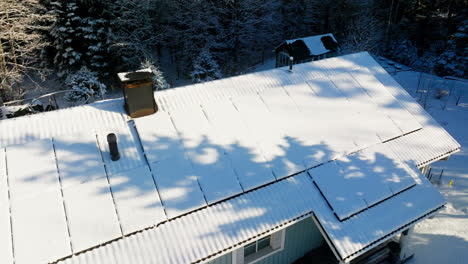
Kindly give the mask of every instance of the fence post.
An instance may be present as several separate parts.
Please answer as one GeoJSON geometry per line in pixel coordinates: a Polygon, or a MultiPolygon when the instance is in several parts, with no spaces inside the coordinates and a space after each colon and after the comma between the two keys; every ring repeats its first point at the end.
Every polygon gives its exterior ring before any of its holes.
{"type": "Polygon", "coordinates": [[[99,85],[100,91],[101,99],[104,100],[104,96],[102,90],[102,86],[100,82],[99,81],[99,85]]]}
{"type": "Polygon", "coordinates": [[[439,177],[438,184],[439,185],[440,185],[444,170],[445,169],[442,169],[439,177]]]}

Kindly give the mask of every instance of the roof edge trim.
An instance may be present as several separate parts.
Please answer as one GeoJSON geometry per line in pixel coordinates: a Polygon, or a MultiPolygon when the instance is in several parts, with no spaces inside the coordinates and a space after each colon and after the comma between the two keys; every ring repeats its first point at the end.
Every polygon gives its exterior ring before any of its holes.
{"type": "Polygon", "coordinates": [[[293,218],[266,231],[258,234],[250,238],[240,242],[223,250],[213,253],[213,254],[206,257],[191,263],[205,263],[223,255],[222,253],[226,254],[231,252],[241,247],[262,236],[268,235],[288,227],[305,219],[313,215],[314,213],[312,210],[293,218]]]}
{"type": "Polygon", "coordinates": [[[421,168],[428,165],[441,160],[450,156],[456,153],[460,152],[461,148],[460,145],[459,147],[443,154],[439,156],[423,162],[416,165],[419,168],[421,168]]]}
{"type": "Polygon", "coordinates": [[[428,217],[432,216],[445,206],[446,202],[438,207],[421,216],[398,228],[384,236],[372,242],[368,245],[357,251],[349,255],[343,259],[346,262],[348,262],[363,254],[368,251],[377,246],[378,246],[379,242],[380,242],[390,237],[403,230],[411,227],[420,222],[428,217]]]}

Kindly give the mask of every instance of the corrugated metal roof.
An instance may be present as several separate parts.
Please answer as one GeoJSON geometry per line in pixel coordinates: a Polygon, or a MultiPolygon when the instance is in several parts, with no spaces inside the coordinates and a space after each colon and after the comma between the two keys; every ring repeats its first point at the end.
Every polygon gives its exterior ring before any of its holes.
{"type": "Polygon", "coordinates": [[[64,109],[57,111],[47,112],[11,119],[2,120],[0,124],[0,147],[4,147],[12,145],[21,144],[39,139],[50,138],[56,136],[70,134],[81,131],[93,131],[99,128],[112,128],[126,125],[128,118],[124,113],[123,104],[123,99],[113,99],[82,106],[64,109]]]}
{"type": "Polygon", "coordinates": [[[388,142],[388,146],[397,154],[401,160],[408,161],[420,167],[422,167],[433,162],[441,159],[459,151],[460,145],[450,136],[447,133],[443,128],[436,126],[427,126],[416,132],[388,142]]]}
{"type": "Polygon", "coordinates": [[[306,172],[298,175],[241,195],[237,197],[195,212],[145,231],[108,244],[89,252],[64,260],[63,263],[125,263],[129,258],[134,263],[198,263],[222,255],[259,237],[283,228],[314,214],[319,221],[343,259],[347,260],[389,235],[403,228],[443,205],[444,201],[440,194],[421,176],[424,183],[365,211],[343,222],[336,218],[306,172]],[[294,201],[286,204],[282,201],[294,201]],[[389,210],[389,208],[399,208],[396,210],[389,210]],[[110,262],[109,256],[113,257],[110,262]]]}
{"type": "MultiPolygon", "coordinates": [[[[369,81],[373,86],[363,87],[376,102],[385,103],[379,100],[389,97],[381,94],[377,97],[375,89],[369,90],[376,85],[380,88],[384,87],[390,94],[397,99],[396,105],[390,104],[386,111],[392,111],[401,106],[408,111],[424,128],[413,132],[411,137],[401,137],[394,140],[391,148],[401,155],[402,160],[410,159],[420,167],[432,162],[448,154],[452,154],[460,149],[460,145],[412,98],[407,91],[403,88],[374,60],[366,53],[358,53],[340,57],[332,58],[311,63],[295,65],[294,73],[287,76],[283,68],[263,72],[244,75],[210,82],[206,89],[200,89],[202,84],[198,84],[189,90],[184,88],[178,88],[159,92],[154,96],[159,106],[166,111],[196,104],[201,105],[221,99],[225,100],[237,95],[250,95],[259,93],[263,91],[283,87],[287,92],[290,86],[297,90],[297,83],[313,82],[322,78],[328,79],[328,76],[334,75],[344,72],[351,73],[360,84],[364,84],[364,80],[369,81]],[[413,139],[417,139],[418,144],[411,144],[413,148],[406,148],[413,139]],[[271,79],[276,80],[281,79],[282,82],[271,86],[271,79]],[[216,93],[217,97],[213,98],[212,93],[216,93]],[[444,146],[449,152],[443,152],[444,146]],[[432,145],[437,146],[432,149],[432,145]],[[200,87],[198,90],[193,88],[200,87]]],[[[330,96],[325,88],[317,93],[322,96],[330,96]]]]}
{"type": "Polygon", "coordinates": [[[390,150],[383,143],[368,149],[363,150],[327,163],[315,168],[309,170],[316,184],[338,218],[342,221],[384,200],[392,197],[407,189],[412,187],[416,184],[412,178],[411,170],[397,159],[389,157],[390,150]]]}
{"type": "Polygon", "coordinates": [[[307,174],[303,173],[297,176],[242,195],[236,198],[211,206],[158,226],[149,230],[109,244],[94,251],[98,253],[91,258],[92,251],[64,261],[64,263],[107,263],[106,252],[116,256],[112,263],[125,263],[127,259],[132,259],[134,263],[190,263],[201,261],[213,254],[228,251],[241,244],[252,240],[261,235],[289,224],[292,216],[301,218],[311,214],[311,205],[324,199],[313,195],[313,185],[307,174]],[[293,201],[295,203],[283,203],[284,200],[293,201]],[[140,256],[141,259],[133,259],[133,256],[140,256]]]}
{"type": "Polygon", "coordinates": [[[362,56],[354,56],[353,60],[361,71],[371,72],[375,77],[398,101],[419,123],[423,125],[423,129],[414,132],[406,136],[398,138],[389,142],[389,147],[398,155],[401,160],[407,161],[411,161],[419,167],[421,167],[438,160],[459,150],[461,146],[458,142],[454,140],[442,126],[412,98],[410,94],[402,87],[374,60],[369,60],[362,56]]]}
{"type": "Polygon", "coordinates": [[[365,252],[381,240],[392,235],[399,230],[406,229],[408,225],[412,224],[443,206],[445,202],[443,198],[433,186],[423,176],[419,176],[422,183],[399,194],[360,213],[343,222],[339,222],[336,217],[329,214],[322,214],[327,208],[316,209],[314,213],[330,238],[343,259],[352,259],[356,254],[365,252]]]}
{"type": "MultiPolygon", "coordinates": [[[[26,194],[40,216],[29,233],[31,243],[47,245],[40,229],[34,230],[35,226],[50,226],[43,214],[48,207],[64,228],[52,230],[51,242],[61,244],[53,251],[37,251],[35,255],[27,255],[21,249],[26,243],[12,249],[9,240],[0,240],[1,245],[8,247],[0,260],[9,264],[12,251],[17,264],[41,260],[52,262],[73,254],[67,261],[120,262],[184,263],[201,261],[227,251],[266,232],[270,232],[314,213],[327,232],[334,233],[337,219],[307,175],[290,176],[311,167],[356,151],[368,148],[387,140],[389,158],[420,165],[457,150],[459,146],[428,114],[365,53],[361,53],[295,66],[293,74],[282,68],[169,90],[156,92],[155,97],[160,109],[156,115],[131,122],[124,112],[120,99],[0,122],[0,150],[6,153],[6,164],[17,164],[6,175],[6,187],[0,184],[0,195],[12,194],[13,199],[31,186],[42,185],[40,189],[52,191],[26,194]],[[44,145],[40,165],[20,167],[28,161],[18,155],[9,155],[10,150],[24,149],[27,156],[28,146],[44,145]],[[110,161],[106,139],[109,131],[117,134],[122,158],[116,162],[110,161]],[[155,216],[151,221],[138,220],[132,213],[155,216]],[[232,127],[221,119],[224,113],[238,126],[232,127]],[[214,180],[225,175],[230,175],[230,181],[214,180]],[[262,174],[265,178],[253,179],[248,176],[262,174]],[[36,175],[47,164],[47,173],[36,175]],[[188,238],[179,239],[186,232],[191,233],[188,238]],[[89,215],[89,207],[96,205],[95,210],[89,215]],[[94,172],[86,176],[81,170],[94,172]],[[416,151],[407,149],[413,143],[416,151]],[[350,117],[342,119],[347,111],[350,117]],[[221,167],[217,160],[225,161],[221,167]],[[186,113],[192,113],[189,121],[186,113]],[[234,133],[225,133],[232,128],[234,133]],[[23,180],[18,182],[16,174],[23,180]]],[[[413,221],[442,204],[435,198],[437,191],[423,191],[435,199],[424,202],[409,194],[426,186],[424,180],[416,179],[418,185],[401,193],[420,209],[397,223],[375,222],[374,230],[383,229],[378,235],[353,233],[344,229],[354,221],[359,225],[361,216],[376,217],[370,213],[382,207],[402,206],[403,201],[390,198],[340,223],[343,227],[333,240],[343,257],[365,250],[374,242],[408,221],[413,221]],[[350,242],[342,241],[342,234],[355,239],[350,242]]],[[[29,206],[26,202],[16,203],[10,199],[0,210],[9,213],[0,215],[0,234],[11,232],[8,221],[11,215],[12,226],[27,224],[31,216],[22,213],[29,206]]],[[[22,243],[28,234],[12,229],[13,243],[22,243]]]]}
{"type": "MultiPolygon", "coordinates": [[[[37,140],[26,145],[14,145],[6,148],[6,154],[10,209],[13,247],[15,263],[27,263],[38,262],[42,263],[68,255],[72,253],[66,218],[63,203],[61,188],[56,167],[56,163],[52,141],[48,139],[37,140]]],[[[1,218],[7,215],[0,215],[1,218]]]]}

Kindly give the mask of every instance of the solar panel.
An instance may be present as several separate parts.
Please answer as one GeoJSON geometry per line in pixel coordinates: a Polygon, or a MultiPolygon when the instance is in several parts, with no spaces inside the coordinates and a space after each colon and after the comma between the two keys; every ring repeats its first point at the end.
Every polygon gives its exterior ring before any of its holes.
{"type": "Polygon", "coordinates": [[[97,143],[96,134],[92,131],[88,132],[84,132],[67,135],[58,136],[53,139],[57,161],[62,187],[66,187],[89,181],[95,179],[101,178],[106,176],[102,159],[97,143]]]}
{"type": "Polygon", "coordinates": [[[195,173],[189,160],[186,156],[183,144],[172,122],[170,115],[166,112],[159,110],[156,114],[136,119],[135,124],[146,156],[150,164],[162,204],[167,215],[167,217],[172,218],[206,205],[204,195],[198,181],[198,177],[195,173]]]}
{"type": "MultiPolygon", "coordinates": [[[[307,83],[314,92],[320,96],[317,103],[313,102],[316,106],[315,113],[310,112],[311,115],[318,115],[322,116],[319,122],[326,126],[328,130],[323,135],[330,137],[329,142],[333,148],[336,143],[338,151],[345,147],[345,154],[350,153],[381,141],[376,132],[374,126],[369,126],[370,121],[373,121],[362,115],[363,111],[362,105],[358,104],[344,96],[335,79],[331,80],[324,77],[311,79],[307,83]],[[342,127],[347,127],[346,133],[350,137],[343,137],[342,127]],[[348,144],[342,142],[343,139],[348,140],[348,144]],[[355,144],[352,147],[351,143],[355,144]]],[[[346,86],[350,85],[346,82],[346,86]]],[[[392,129],[391,125],[388,129],[392,129]]],[[[377,117],[382,118],[382,115],[377,117]]]]}
{"type": "Polygon", "coordinates": [[[13,247],[15,251],[15,263],[48,262],[52,259],[57,259],[71,254],[70,244],[65,214],[55,160],[52,141],[48,139],[30,142],[26,144],[13,146],[6,149],[10,197],[12,227],[14,234],[13,247]]]}
{"type": "Polygon", "coordinates": [[[49,139],[45,139],[32,142],[22,145],[17,145],[6,148],[8,174],[10,187],[14,190],[14,198],[23,198],[27,196],[33,196],[46,191],[55,190],[60,187],[58,177],[52,141],[49,139]],[[28,167],[24,165],[28,163],[28,167]]]}
{"type": "Polygon", "coordinates": [[[63,189],[63,194],[67,216],[68,227],[70,232],[71,241],[75,252],[81,251],[116,238],[122,235],[120,230],[119,223],[110,189],[106,178],[101,178],[68,187],[63,189]]]}
{"type": "Polygon", "coordinates": [[[389,120],[397,127],[400,134],[405,134],[421,128],[421,126],[411,114],[404,108],[401,105],[396,98],[392,96],[388,90],[371,74],[366,71],[363,71],[358,73],[345,74],[341,74],[337,76],[333,76],[333,80],[339,88],[350,101],[355,101],[356,104],[359,104],[366,110],[361,113],[369,116],[375,113],[379,113],[385,115],[387,119],[375,120],[381,123],[376,125],[379,135],[384,141],[398,136],[392,135],[388,129],[389,125],[390,125],[389,120]],[[380,129],[378,128],[385,128],[386,130],[380,129]]]}
{"type": "Polygon", "coordinates": [[[197,176],[193,170],[189,160],[183,156],[181,157],[175,157],[158,162],[150,164],[151,168],[167,217],[172,218],[206,205],[204,195],[199,185],[197,176]]]}
{"type": "MultiPolygon", "coordinates": [[[[351,194],[363,199],[368,207],[392,195],[390,188],[385,183],[385,175],[380,174],[389,168],[383,168],[369,159],[361,153],[359,152],[348,156],[341,158],[336,161],[343,174],[343,183],[351,194]]],[[[379,159],[383,159],[381,156],[379,159]]]]}
{"type": "Polygon", "coordinates": [[[363,193],[359,193],[359,190],[357,190],[359,179],[355,178],[344,178],[346,177],[335,162],[330,162],[310,170],[309,173],[312,177],[326,200],[339,219],[343,219],[357,212],[367,208],[367,205],[363,199],[363,193]]]}
{"type": "Polygon", "coordinates": [[[135,125],[143,147],[146,156],[149,162],[158,162],[176,156],[181,155],[184,151],[182,143],[180,139],[168,113],[163,111],[159,111],[155,114],[135,119],[134,118],[135,125]]]}
{"type": "Polygon", "coordinates": [[[210,125],[200,107],[198,106],[184,110],[172,112],[170,114],[174,121],[175,127],[179,132],[182,139],[187,154],[193,167],[193,169],[197,176],[203,192],[208,203],[212,203],[233,195],[240,193],[243,191],[235,174],[234,171],[225,155],[224,150],[214,130],[210,125]]]}
{"type": "Polygon", "coordinates": [[[0,148],[0,206],[8,206],[8,195],[7,176],[7,172],[6,165],[5,161],[6,161],[5,157],[6,157],[4,148],[0,148]]]}
{"type": "Polygon", "coordinates": [[[405,134],[410,132],[421,128],[421,125],[417,121],[400,103],[388,90],[376,77],[366,70],[359,73],[351,73],[352,77],[356,80],[367,93],[393,121],[396,125],[400,128],[401,132],[405,134]]]}
{"type": "Polygon", "coordinates": [[[347,156],[313,169],[309,171],[321,192],[339,219],[343,220],[398,193],[399,192],[414,186],[415,182],[411,176],[414,172],[393,158],[388,156],[390,152],[385,150],[383,144],[378,146],[361,151],[347,156]]]}
{"type": "Polygon", "coordinates": [[[357,148],[351,137],[343,137],[342,129],[352,117],[353,113],[350,111],[343,111],[343,104],[347,104],[346,99],[338,97],[341,96],[331,82],[325,78],[316,79],[312,82],[293,86],[285,86],[284,88],[293,100],[300,111],[306,116],[303,122],[306,124],[300,125],[310,127],[301,139],[304,144],[316,146],[313,152],[304,157],[305,167],[312,167],[352,151],[357,148]],[[320,98],[317,94],[321,94],[320,98]]]}
{"type": "Polygon", "coordinates": [[[330,77],[336,87],[348,101],[347,107],[357,114],[354,119],[355,127],[356,128],[366,127],[367,129],[360,132],[358,128],[356,133],[352,133],[355,141],[361,148],[381,142],[401,135],[402,133],[388,116],[382,109],[383,107],[376,104],[372,99],[354,78],[349,73],[340,73],[330,77]],[[372,127],[368,125],[372,123],[372,127]]]}
{"type": "Polygon", "coordinates": [[[117,237],[121,235],[112,195],[107,180],[102,159],[97,143],[96,134],[92,132],[69,134],[53,138],[57,161],[57,166],[62,185],[62,190],[65,201],[65,207],[67,214],[67,220],[74,251],[81,251],[93,246],[98,241],[101,243],[117,237]]]}
{"type": "Polygon", "coordinates": [[[378,171],[378,175],[381,179],[389,188],[393,194],[396,194],[415,185],[414,179],[418,177],[418,172],[415,167],[413,168],[406,164],[402,162],[396,157],[394,156],[392,151],[384,144],[380,144],[376,146],[362,151],[362,155],[365,155],[368,160],[373,164],[373,168],[378,171]]]}
{"type": "Polygon", "coordinates": [[[123,173],[110,175],[109,180],[111,187],[116,209],[118,214],[123,233],[128,234],[155,225],[167,219],[163,208],[151,173],[147,165],[123,173]]]}
{"type": "Polygon", "coordinates": [[[12,247],[11,234],[10,215],[8,199],[8,192],[7,179],[5,159],[5,149],[0,147],[0,252],[1,260],[7,263],[13,263],[12,247]]]}
{"type": "Polygon", "coordinates": [[[2,259],[2,262],[9,263],[13,263],[13,257],[12,252],[11,229],[10,221],[9,206],[7,205],[0,205],[0,255],[2,259]]]}
{"type": "Polygon", "coordinates": [[[283,178],[299,171],[304,170],[304,165],[302,159],[297,158],[294,148],[289,147],[295,143],[292,138],[288,138],[284,130],[283,126],[269,110],[258,95],[233,97],[232,101],[240,113],[242,119],[253,134],[251,135],[258,140],[258,143],[266,159],[270,164],[276,178],[283,178]]]}
{"type": "Polygon", "coordinates": [[[288,160],[296,164],[304,164],[304,158],[316,152],[317,150],[317,145],[320,144],[321,137],[312,138],[311,135],[315,132],[316,128],[309,116],[300,111],[290,96],[282,89],[274,89],[259,93],[262,99],[262,100],[267,106],[269,110],[274,117],[275,123],[281,124],[281,129],[288,141],[286,153],[288,160]]]}
{"type": "Polygon", "coordinates": [[[219,136],[226,153],[235,171],[244,190],[249,190],[275,180],[275,178],[270,168],[270,165],[264,156],[258,145],[257,140],[252,137],[250,132],[246,126],[239,113],[229,101],[221,101],[223,102],[203,104],[203,108],[206,113],[208,118],[219,136]]]}

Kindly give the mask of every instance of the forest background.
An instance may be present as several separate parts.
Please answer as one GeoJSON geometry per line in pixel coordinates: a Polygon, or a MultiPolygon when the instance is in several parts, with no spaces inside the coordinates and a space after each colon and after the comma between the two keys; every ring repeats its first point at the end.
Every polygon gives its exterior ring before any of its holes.
{"type": "Polygon", "coordinates": [[[51,78],[61,84],[61,89],[89,89],[98,95],[98,84],[108,88],[116,86],[116,73],[150,67],[155,74],[156,89],[164,89],[175,85],[172,79],[184,79],[194,83],[246,73],[255,65],[261,64],[274,56],[273,49],[284,40],[332,32],[340,43],[343,53],[367,51],[374,55],[384,56],[417,70],[439,75],[468,78],[468,0],[254,0],[65,0],[0,0],[0,103],[22,98],[32,90],[50,88],[43,84],[51,78]],[[167,81],[168,74],[175,75],[167,81]]]}

